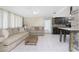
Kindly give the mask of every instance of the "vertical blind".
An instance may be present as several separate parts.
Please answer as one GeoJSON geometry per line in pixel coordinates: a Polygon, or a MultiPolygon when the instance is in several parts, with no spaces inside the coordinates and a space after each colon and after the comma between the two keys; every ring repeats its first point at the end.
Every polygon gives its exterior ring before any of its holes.
{"type": "Polygon", "coordinates": [[[20,16],[10,12],[4,10],[0,10],[0,29],[5,28],[13,28],[22,27],[23,23],[21,22],[23,21],[22,18],[24,18],[20,16]]]}

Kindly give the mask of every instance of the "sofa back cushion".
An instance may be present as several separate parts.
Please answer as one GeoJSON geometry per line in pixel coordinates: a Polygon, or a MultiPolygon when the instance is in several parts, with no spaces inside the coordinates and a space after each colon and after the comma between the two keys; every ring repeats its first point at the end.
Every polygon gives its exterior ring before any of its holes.
{"type": "Polygon", "coordinates": [[[13,35],[18,33],[19,32],[18,28],[11,28],[9,29],[8,30],[10,35],[13,35]]]}
{"type": "Polygon", "coordinates": [[[44,27],[43,27],[37,26],[39,27],[31,27],[31,30],[34,31],[43,31],[44,29],[44,27]]]}
{"type": "Polygon", "coordinates": [[[8,28],[9,35],[13,35],[13,32],[11,27],[9,30],[8,28]]]}
{"type": "Polygon", "coordinates": [[[22,26],[20,29],[19,27],[19,32],[25,32],[24,28],[22,26]]]}
{"type": "Polygon", "coordinates": [[[34,27],[36,31],[39,31],[40,30],[39,27],[34,27]]]}
{"type": "Polygon", "coordinates": [[[8,29],[3,29],[2,31],[4,38],[5,38],[9,37],[10,33],[9,35],[8,29]]]}

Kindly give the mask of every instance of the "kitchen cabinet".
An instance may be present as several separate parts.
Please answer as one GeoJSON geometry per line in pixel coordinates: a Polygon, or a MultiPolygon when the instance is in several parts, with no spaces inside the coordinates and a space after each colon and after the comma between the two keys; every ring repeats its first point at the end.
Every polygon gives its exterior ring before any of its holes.
{"type": "Polygon", "coordinates": [[[79,10],[79,6],[73,6],[72,8],[72,12],[78,10],[79,10]]]}
{"type": "Polygon", "coordinates": [[[79,28],[79,10],[72,12],[72,19],[71,26],[74,28],[79,28]]]}

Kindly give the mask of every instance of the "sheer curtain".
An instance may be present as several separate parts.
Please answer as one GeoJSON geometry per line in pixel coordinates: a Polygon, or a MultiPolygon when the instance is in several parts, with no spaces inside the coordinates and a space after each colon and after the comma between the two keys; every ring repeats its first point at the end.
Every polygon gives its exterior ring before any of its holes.
{"type": "Polygon", "coordinates": [[[22,25],[22,17],[17,15],[15,15],[15,21],[13,22],[15,22],[14,26],[15,28],[20,27],[22,27],[23,23],[22,25]]]}
{"type": "Polygon", "coordinates": [[[9,26],[8,27],[8,22],[9,18],[8,17],[9,13],[7,11],[3,11],[3,28],[8,28],[9,26]]]}
{"type": "Polygon", "coordinates": [[[14,26],[15,28],[19,27],[17,26],[18,24],[18,20],[17,15],[13,15],[15,16],[14,19],[15,19],[14,22],[15,23],[14,26]]]}
{"type": "Polygon", "coordinates": [[[22,17],[14,14],[12,12],[10,15],[10,28],[15,28],[22,27],[23,23],[22,25],[22,17]]]}
{"type": "Polygon", "coordinates": [[[17,22],[18,20],[17,24],[18,22],[17,27],[22,27],[22,23],[21,16],[17,16],[17,22]]]}
{"type": "Polygon", "coordinates": [[[9,22],[10,28],[14,28],[15,26],[15,15],[12,13],[10,13],[10,24],[9,22]]]}
{"type": "Polygon", "coordinates": [[[20,16],[19,18],[21,19],[18,20],[19,22],[18,26],[21,27],[23,26],[23,18],[20,16]]]}
{"type": "Polygon", "coordinates": [[[1,30],[3,28],[15,28],[22,27],[23,23],[23,17],[20,16],[10,12],[3,10],[0,9],[0,26],[1,30]]]}

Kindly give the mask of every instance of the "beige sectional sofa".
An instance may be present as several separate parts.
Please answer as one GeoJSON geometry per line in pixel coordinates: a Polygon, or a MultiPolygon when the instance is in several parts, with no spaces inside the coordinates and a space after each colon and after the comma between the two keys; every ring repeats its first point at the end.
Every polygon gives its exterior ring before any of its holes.
{"type": "Polygon", "coordinates": [[[28,32],[32,35],[34,35],[43,36],[44,34],[44,27],[38,26],[36,27],[31,27],[30,31],[28,32]]]}
{"type": "Polygon", "coordinates": [[[17,45],[20,44],[29,34],[27,31],[24,30],[24,28],[12,28],[12,29],[3,29],[3,30],[0,30],[1,33],[0,33],[0,52],[7,52],[10,51],[15,48],[17,45]],[[2,34],[2,35],[1,35],[2,34]]]}

